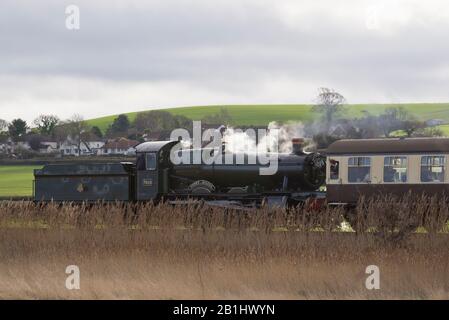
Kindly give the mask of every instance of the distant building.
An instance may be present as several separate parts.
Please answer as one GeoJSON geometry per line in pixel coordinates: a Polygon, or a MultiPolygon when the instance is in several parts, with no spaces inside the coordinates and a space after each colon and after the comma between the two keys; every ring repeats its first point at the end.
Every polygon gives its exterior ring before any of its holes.
{"type": "Polygon", "coordinates": [[[124,138],[119,138],[119,139],[108,141],[101,149],[101,150],[99,154],[104,155],[131,155],[135,154],[135,148],[139,143],[139,142],[135,140],[131,140],[124,138]]]}
{"type": "Polygon", "coordinates": [[[105,144],[105,141],[97,140],[92,140],[94,141],[89,141],[85,142],[85,144],[92,154],[96,155],[100,154],[101,151],[105,144]]]}
{"type": "Polygon", "coordinates": [[[68,139],[62,143],[59,149],[61,154],[64,156],[76,156],[99,155],[103,152],[101,152],[106,142],[100,140],[90,141],[82,141],[79,149],[78,146],[78,142],[72,140],[72,139],[68,139]]]}
{"type": "Polygon", "coordinates": [[[40,143],[39,152],[39,153],[48,154],[52,154],[59,153],[59,146],[58,142],[52,141],[43,141],[40,143]]]}

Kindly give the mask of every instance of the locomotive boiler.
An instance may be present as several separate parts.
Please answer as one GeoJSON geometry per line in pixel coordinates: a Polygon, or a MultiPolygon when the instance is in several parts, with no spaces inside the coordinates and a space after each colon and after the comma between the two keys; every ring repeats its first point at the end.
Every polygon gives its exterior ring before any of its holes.
{"type": "MultiPolygon", "coordinates": [[[[325,178],[325,159],[317,153],[308,154],[298,151],[290,154],[282,153],[270,155],[274,163],[268,163],[261,164],[255,155],[240,153],[230,154],[230,163],[225,163],[220,154],[216,154],[220,161],[209,164],[194,164],[190,163],[174,165],[170,171],[170,183],[175,192],[210,193],[217,192],[224,193],[253,192],[251,193],[263,192],[282,191],[286,192],[315,191],[323,185],[325,178]]],[[[208,150],[186,150],[189,154],[188,158],[192,159],[194,152],[208,152],[208,150]]]]}

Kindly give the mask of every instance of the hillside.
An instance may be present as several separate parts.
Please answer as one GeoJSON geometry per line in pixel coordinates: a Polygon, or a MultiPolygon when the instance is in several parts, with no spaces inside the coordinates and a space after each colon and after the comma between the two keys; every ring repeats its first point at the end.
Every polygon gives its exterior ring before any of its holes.
{"type": "MultiPolygon", "coordinates": [[[[241,105],[219,106],[198,106],[164,109],[176,115],[183,115],[194,120],[199,120],[207,115],[218,113],[221,107],[227,109],[233,119],[232,124],[236,126],[243,125],[265,125],[272,121],[285,121],[290,120],[303,121],[311,119],[314,116],[311,110],[312,105],[241,105]]],[[[383,112],[386,108],[396,106],[402,106],[421,120],[440,119],[447,121],[449,124],[449,103],[413,103],[409,104],[360,104],[348,105],[346,110],[345,117],[354,118],[361,116],[365,110],[372,114],[378,114],[383,112]]],[[[118,115],[109,116],[88,120],[88,124],[92,126],[97,126],[104,132],[118,115]]],[[[130,120],[134,120],[138,112],[127,113],[130,120]]],[[[444,127],[447,132],[449,128],[444,127]]]]}

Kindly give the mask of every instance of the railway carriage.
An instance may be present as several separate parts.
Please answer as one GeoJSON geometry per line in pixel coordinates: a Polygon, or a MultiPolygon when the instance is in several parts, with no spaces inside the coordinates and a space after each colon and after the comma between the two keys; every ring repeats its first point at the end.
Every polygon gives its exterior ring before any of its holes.
{"type": "Polygon", "coordinates": [[[426,194],[431,195],[449,195],[449,171],[447,167],[449,152],[449,138],[396,138],[394,139],[377,139],[339,140],[330,145],[327,150],[326,186],[327,190],[326,198],[329,204],[355,204],[361,196],[375,196],[381,194],[403,195],[409,192],[416,195],[426,194]]]}

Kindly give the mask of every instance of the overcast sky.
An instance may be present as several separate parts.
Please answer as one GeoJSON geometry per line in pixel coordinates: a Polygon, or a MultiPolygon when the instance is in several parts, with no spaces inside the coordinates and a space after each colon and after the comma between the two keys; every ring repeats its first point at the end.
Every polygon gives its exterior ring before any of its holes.
{"type": "Polygon", "coordinates": [[[49,1],[2,0],[0,6],[0,118],[8,120],[20,117],[30,121],[38,115],[51,113],[65,119],[75,113],[83,114],[85,118],[162,107],[219,104],[296,103],[313,103],[319,86],[331,87],[342,93],[350,103],[449,102],[449,1],[412,1],[364,1],[238,0],[171,1],[99,0],[49,1]],[[80,30],[66,29],[66,6],[78,5],[80,12],[80,30]]]}

